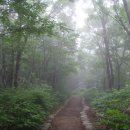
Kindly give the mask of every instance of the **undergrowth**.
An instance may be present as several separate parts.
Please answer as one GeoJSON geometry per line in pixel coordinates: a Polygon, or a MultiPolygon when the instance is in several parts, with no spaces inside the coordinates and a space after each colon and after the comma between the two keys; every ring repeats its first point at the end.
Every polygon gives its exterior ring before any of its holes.
{"type": "Polygon", "coordinates": [[[24,88],[1,90],[0,93],[0,130],[35,130],[39,129],[39,126],[45,122],[49,114],[55,110],[58,106],[60,104],[63,102],[65,96],[64,95],[57,92],[53,92],[51,88],[50,87],[46,85],[43,85],[39,87],[32,87],[24,89],[24,88]]]}
{"type": "Polygon", "coordinates": [[[130,130],[130,115],[127,114],[127,111],[126,111],[130,104],[130,88],[124,88],[120,90],[115,90],[106,92],[99,90],[95,88],[91,88],[93,89],[87,89],[84,93],[85,98],[90,101],[93,107],[97,113],[98,120],[97,123],[99,127],[100,125],[100,130],[102,129],[105,130],[130,130]]]}

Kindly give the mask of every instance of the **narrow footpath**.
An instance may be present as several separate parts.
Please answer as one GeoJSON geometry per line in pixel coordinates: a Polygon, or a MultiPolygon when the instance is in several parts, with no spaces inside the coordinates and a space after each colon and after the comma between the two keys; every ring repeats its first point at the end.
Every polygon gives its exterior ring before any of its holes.
{"type": "Polygon", "coordinates": [[[80,112],[82,111],[82,98],[78,96],[73,96],[65,106],[56,116],[52,122],[52,124],[50,128],[48,129],[51,130],[85,130],[83,125],[82,124],[80,116],[80,112]]]}

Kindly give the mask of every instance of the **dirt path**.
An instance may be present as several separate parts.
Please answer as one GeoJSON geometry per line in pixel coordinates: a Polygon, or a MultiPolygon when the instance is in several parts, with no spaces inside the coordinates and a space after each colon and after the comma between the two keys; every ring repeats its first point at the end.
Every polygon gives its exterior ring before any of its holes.
{"type": "Polygon", "coordinates": [[[52,123],[51,129],[50,127],[49,130],[84,130],[84,128],[81,122],[80,115],[81,110],[82,112],[82,98],[78,96],[73,96],[62,110],[57,114],[52,123]]]}

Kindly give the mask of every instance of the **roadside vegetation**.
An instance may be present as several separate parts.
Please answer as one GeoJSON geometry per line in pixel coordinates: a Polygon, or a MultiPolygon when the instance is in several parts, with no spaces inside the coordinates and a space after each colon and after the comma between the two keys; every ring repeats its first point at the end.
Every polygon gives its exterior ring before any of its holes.
{"type": "Polygon", "coordinates": [[[90,103],[92,107],[96,113],[97,119],[97,128],[101,130],[129,130],[130,128],[130,112],[129,108],[130,102],[130,88],[128,87],[120,90],[116,90],[108,91],[105,92],[100,90],[96,88],[87,89],[84,95],[87,101],[90,101],[90,103]]]}
{"type": "Polygon", "coordinates": [[[29,129],[33,130],[40,129],[40,125],[43,125],[46,120],[50,114],[56,110],[64,101],[66,99],[64,94],[61,94],[57,92],[53,92],[50,86],[44,85],[40,86],[35,86],[28,88],[9,89],[5,90],[1,90],[0,95],[0,129],[3,130],[29,130],[29,129]]]}

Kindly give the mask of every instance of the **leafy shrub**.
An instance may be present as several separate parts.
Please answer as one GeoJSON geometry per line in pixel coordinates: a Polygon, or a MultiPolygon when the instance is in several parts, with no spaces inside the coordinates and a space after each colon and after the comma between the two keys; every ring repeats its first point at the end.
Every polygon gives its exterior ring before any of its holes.
{"type": "Polygon", "coordinates": [[[5,130],[27,130],[32,129],[30,130],[35,130],[39,129],[39,125],[45,121],[50,112],[54,111],[57,106],[59,105],[60,101],[58,98],[59,95],[53,92],[48,86],[44,85],[40,87],[35,87],[23,89],[8,89],[0,92],[0,129],[5,130]]]}
{"type": "Polygon", "coordinates": [[[125,114],[118,110],[114,109],[109,109],[105,112],[105,116],[100,120],[100,124],[102,125],[106,125],[107,129],[116,130],[129,130],[130,128],[130,117],[126,114],[125,114]]]}
{"type": "Polygon", "coordinates": [[[93,98],[92,104],[100,111],[104,111],[108,109],[108,108],[111,109],[117,109],[121,111],[125,111],[128,106],[129,106],[130,100],[130,96],[129,92],[130,94],[130,89],[128,88],[126,88],[119,91],[117,90],[114,90],[111,92],[100,95],[100,97],[93,98]]]}
{"type": "Polygon", "coordinates": [[[86,90],[85,97],[88,99],[90,99],[92,105],[95,109],[97,111],[97,115],[99,120],[99,124],[107,126],[107,130],[130,130],[130,116],[124,113],[130,104],[130,88],[126,88],[119,90],[115,90],[107,92],[103,92],[98,90],[95,90],[91,89],[91,91],[86,90]]]}
{"type": "Polygon", "coordinates": [[[95,99],[100,97],[100,95],[103,95],[103,91],[100,90],[96,88],[90,88],[85,90],[84,91],[84,98],[85,96],[86,100],[93,101],[95,99]]]}
{"type": "Polygon", "coordinates": [[[7,129],[15,130],[20,129],[29,129],[29,128],[33,129],[37,129],[39,125],[39,123],[42,123],[44,116],[45,113],[44,112],[41,108],[41,107],[36,105],[32,103],[24,102],[22,102],[18,104],[13,104],[9,107],[4,108],[6,107],[1,108],[0,115],[1,115],[0,118],[0,124],[1,128],[6,130],[7,129]]]}

